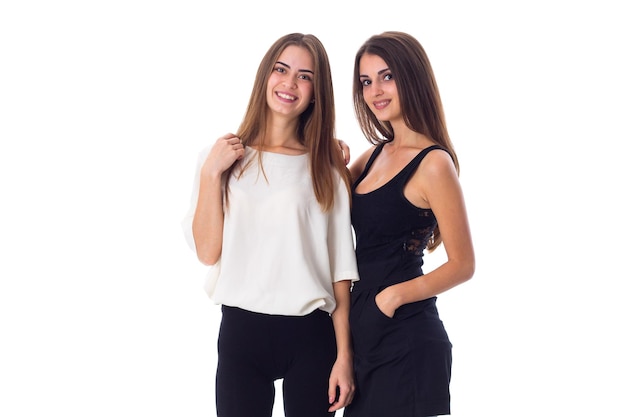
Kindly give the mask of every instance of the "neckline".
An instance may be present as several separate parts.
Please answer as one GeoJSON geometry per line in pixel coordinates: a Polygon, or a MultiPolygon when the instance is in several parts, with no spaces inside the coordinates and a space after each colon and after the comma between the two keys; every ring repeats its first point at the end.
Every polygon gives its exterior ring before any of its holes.
{"type": "Polygon", "coordinates": [[[352,190],[354,196],[366,196],[376,192],[386,187],[391,184],[413,164],[419,158],[428,151],[433,148],[438,149],[442,148],[438,145],[431,145],[421,150],[395,175],[386,182],[378,187],[365,193],[360,193],[356,191],[356,189],[366,176],[374,162],[381,152],[386,143],[382,143],[380,147],[375,150],[367,164],[365,169],[361,175],[354,184],[352,190]]]}

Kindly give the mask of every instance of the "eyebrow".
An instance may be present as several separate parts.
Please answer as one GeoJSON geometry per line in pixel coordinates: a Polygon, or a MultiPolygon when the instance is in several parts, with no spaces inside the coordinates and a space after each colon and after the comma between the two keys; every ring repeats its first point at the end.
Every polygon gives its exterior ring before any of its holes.
{"type": "MultiPolygon", "coordinates": [[[[313,74],[313,71],[311,70],[305,69],[301,69],[297,71],[299,72],[303,72],[313,74]]],[[[277,61],[277,64],[280,64],[290,69],[291,69],[291,66],[283,62],[279,61],[277,61]]]]}
{"type": "MultiPolygon", "coordinates": [[[[389,71],[389,68],[385,68],[377,72],[378,75],[380,75],[387,71],[389,71]]],[[[358,77],[361,78],[368,77],[368,75],[365,75],[363,74],[358,77]]]]}

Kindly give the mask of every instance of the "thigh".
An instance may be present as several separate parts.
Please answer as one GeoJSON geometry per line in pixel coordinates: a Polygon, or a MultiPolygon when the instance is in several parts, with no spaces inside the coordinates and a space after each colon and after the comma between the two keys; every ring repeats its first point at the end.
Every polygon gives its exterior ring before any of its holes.
{"type": "Polygon", "coordinates": [[[222,417],[271,417],[274,399],[274,380],[270,368],[263,366],[272,362],[263,324],[255,314],[241,310],[224,307],[218,342],[218,362],[216,380],[216,394],[217,416],[222,417]]]}
{"type": "Polygon", "coordinates": [[[292,361],[285,375],[283,382],[283,392],[286,417],[327,417],[335,414],[328,412],[329,404],[328,399],[329,376],[336,357],[336,344],[332,320],[328,314],[321,311],[317,311],[305,319],[302,326],[294,334],[291,357],[292,361]]]}

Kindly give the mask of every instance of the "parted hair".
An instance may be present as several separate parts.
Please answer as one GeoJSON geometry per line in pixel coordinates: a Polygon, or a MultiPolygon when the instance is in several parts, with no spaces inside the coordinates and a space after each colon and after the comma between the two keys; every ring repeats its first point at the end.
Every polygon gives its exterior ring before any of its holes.
{"type": "MultiPolygon", "coordinates": [[[[459,165],[456,153],[448,133],[441,97],[429,58],[419,41],[409,34],[396,31],[388,31],[370,37],[358,50],[355,57],[353,79],[353,102],[356,116],[362,131],[369,142],[376,145],[394,140],[394,132],[390,122],[378,120],[368,106],[363,97],[363,88],[360,78],[360,61],[363,55],[368,54],[379,56],[385,61],[394,78],[405,123],[412,130],[424,135],[448,151],[459,174],[459,165]]],[[[437,227],[428,246],[429,251],[434,250],[442,241],[437,227]]]]}
{"type": "MultiPolygon", "coordinates": [[[[313,94],[314,102],[300,115],[297,131],[298,140],[304,145],[308,152],[310,161],[310,172],[316,199],[325,212],[333,207],[336,176],[337,171],[348,190],[350,185],[348,172],[335,137],[335,107],[331,68],[326,49],[318,38],[312,34],[292,33],[283,36],[274,42],[265,54],[258,68],[246,112],[237,134],[245,146],[252,144],[262,149],[265,142],[266,123],[269,110],[266,95],[269,78],[280,55],[286,48],[293,45],[306,49],[313,57],[313,94]]],[[[232,175],[233,167],[227,172],[232,175]]],[[[259,153],[259,163],[262,167],[261,160],[259,153]]]]}

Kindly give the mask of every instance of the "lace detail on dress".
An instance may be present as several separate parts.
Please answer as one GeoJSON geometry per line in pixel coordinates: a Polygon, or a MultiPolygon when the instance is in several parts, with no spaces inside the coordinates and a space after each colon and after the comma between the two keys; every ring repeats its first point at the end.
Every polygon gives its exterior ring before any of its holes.
{"type": "Polygon", "coordinates": [[[418,229],[411,231],[410,235],[403,244],[403,250],[406,252],[416,256],[423,256],[423,252],[432,236],[433,231],[435,227],[428,227],[426,228],[418,229]]]}

